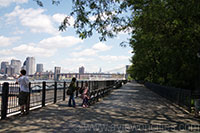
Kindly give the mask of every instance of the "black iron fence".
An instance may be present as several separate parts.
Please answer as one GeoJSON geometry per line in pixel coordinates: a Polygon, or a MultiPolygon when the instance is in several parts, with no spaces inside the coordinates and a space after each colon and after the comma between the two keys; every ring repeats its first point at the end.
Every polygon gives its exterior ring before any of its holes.
{"type": "MultiPolygon", "coordinates": [[[[48,104],[53,103],[55,103],[59,101],[64,101],[66,98],[66,90],[70,83],[71,82],[34,82],[29,84],[30,94],[30,99],[29,108],[32,110],[38,108],[43,107],[48,104]]],[[[20,112],[20,107],[18,103],[19,99],[18,100],[19,92],[19,85],[14,83],[10,83],[4,82],[6,83],[0,84],[0,106],[1,104],[0,113],[1,119],[5,119],[7,117],[11,115],[19,114],[20,112]]],[[[88,82],[89,87],[90,97],[89,104],[93,104],[94,102],[98,101],[98,99],[104,96],[110,92],[113,88],[116,88],[121,86],[123,82],[127,82],[125,81],[105,80],[104,81],[77,81],[77,87],[80,88],[84,86],[86,82],[88,82]]],[[[76,90],[76,96],[80,95],[79,94],[79,90],[76,90]]]]}
{"type": "Polygon", "coordinates": [[[189,90],[178,88],[163,86],[157,84],[146,82],[144,85],[148,88],[154,92],[167,99],[174,103],[179,105],[180,106],[184,108],[190,112],[191,112],[192,106],[192,99],[193,99],[192,95],[192,91],[190,90],[189,90]]]}

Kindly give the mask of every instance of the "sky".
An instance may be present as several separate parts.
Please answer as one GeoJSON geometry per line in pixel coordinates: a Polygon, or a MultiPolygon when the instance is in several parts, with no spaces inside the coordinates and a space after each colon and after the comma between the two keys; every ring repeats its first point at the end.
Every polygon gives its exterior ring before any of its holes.
{"type": "MultiPolygon", "coordinates": [[[[5,61],[9,61],[9,63],[11,59],[16,59],[21,60],[22,64],[25,61],[26,57],[35,57],[36,64],[44,64],[44,70],[53,70],[55,66],[61,67],[61,72],[65,73],[70,72],[78,72],[78,67],[84,66],[86,72],[99,72],[101,67],[102,72],[124,72],[125,65],[129,65],[131,56],[132,56],[131,52],[132,50],[129,46],[124,48],[120,46],[120,43],[127,40],[131,36],[126,33],[121,32],[117,37],[110,39],[108,37],[107,41],[101,42],[99,40],[99,35],[95,32],[92,37],[83,40],[79,38],[72,26],[70,26],[63,32],[59,31],[58,28],[61,23],[66,16],[71,12],[72,5],[71,0],[62,0],[60,6],[52,5],[50,0],[43,3],[44,4],[43,8],[38,6],[35,1],[31,0],[0,0],[0,62],[5,61]]],[[[70,24],[72,25],[74,21],[74,17],[70,17],[70,24]]]]}

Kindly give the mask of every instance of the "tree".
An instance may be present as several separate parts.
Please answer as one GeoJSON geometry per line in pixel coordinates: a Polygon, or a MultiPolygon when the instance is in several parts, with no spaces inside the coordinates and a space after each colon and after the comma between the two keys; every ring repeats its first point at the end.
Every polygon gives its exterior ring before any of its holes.
{"type": "MultiPolygon", "coordinates": [[[[134,79],[149,81],[165,85],[184,88],[195,88],[195,83],[197,83],[198,76],[200,73],[198,70],[200,63],[196,55],[200,47],[200,1],[198,0],[72,0],[73,4],[73,9],[69,16],[73,16],[75,19],[74,27],[78,35],[83,39],[91,36],[97,31],[100,35],[100,40],[105,41],[107,37],[111,38],[116,36],[120,32],[129,30],[132,36],[129,43],[133,50],[132,65],[129,70],[129,72],[134,79]]],[[[67,28],[68,22],[67,17],[60,26],[59,29],[63,31],[67,28]]],[[[51,0],[53,4],[59,4],[60,1],[51,0]]],[[[40,0],[35,0],[40,5],[42,5],[40,0]]]]}

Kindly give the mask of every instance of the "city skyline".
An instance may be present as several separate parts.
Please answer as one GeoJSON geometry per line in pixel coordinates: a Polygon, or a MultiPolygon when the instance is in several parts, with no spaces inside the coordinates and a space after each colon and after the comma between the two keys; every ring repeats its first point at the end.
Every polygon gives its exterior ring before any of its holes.
{"type": "MultiPolygon", "coordinates": [[[[89,38],[82,40],[76,35],[75,31],[72,26],[68,27],[65,32],[59,32],[58,28],[64,17],[70,12],[71,6],[71,1],[67,2],[63,0],[61,5],[57,6],[52,5],[51,2],[44,2],[44,7],[39,7],[34,1],[30,0],[25,0],[21,1],[18,0],[14,1],[6,1],[0,4],[0,21],[0,25],[1,29],[0,34],[0,62],[4,61],[8,61],[12,59],[24,61],[27,57],[32,56],[36,58],[36,64],[43,63],[44,67],[44,70],[53,71],[54,66],[60,66],[62,72],[77,72],[80,66],[84,66],[86,72],[99,72],[99,68],[101,68],[103,72],[110,70],[119,68],[124,66],[130,64],[129,60],[131,59],[132,53],[131,54],[132,49],[128,46],[123,48],[119,45],[121,41],[126,41],[129,36],[127,33],[120,33],[116,38],[112,39],[108,39],[104,42],[99,42],[99,36],[96,32],[91,38],[89,38]]],[[[72,17],[69,23],[73,23],[74,19],[72,17]]]]}
{"type": "MultiPolygon", "coordinates": [[[[24,69],[25,70],[27,71],[27,75],[32,75],[36,73],[47,72],[53,72],[56,70],[54,69],[58,67],[58,66],[54,66],[52,69],[54,70],[45,70],[44,67],[43,63],[37,63],[36,65],[35,60],[36,61],[35,57],[26,57],[26,59],[24,61],[12,59],[9,61],[4,61],[0,62],[1,66],[1,73],[3,74],[7,74],[3,72],[5,71],[6,73],[6,69],[7,67],[11,67],[13,68],[13,72],[8,72],[11,73],[16,74],[20,74],[20,70],[24,69]],[[28,61],[33,63],[31,65],[27,65],[27,63],[28,61]],[[33,61],[29,61],[33,59],[34,61],[32,62],[33,61]],[[15,64],[17,63],[18,65],[15,64]],[[15,70],[16,69],[18,70],[15,70]],[[31,69],[33,70],[30,70],[31,69]]],[[[85,68],[84,66],[80,66],[78,67],[76,72],[71,72],[74,73],[78,73],[82,74],[87,73],[91,73],[86,71],[85,72],[85,68]]],[[[93,73],[102,73],[101,69],[100,67],[98,72],[90,72],[93,73]]],[[[61,66],[60,68],[59,66],[59,71],[61,72],[61,66]]],[[[72,73],[70,72],[62,72],[63,73],[72,73]]],[[[108,73],[110,72],[106,72],[104,73],[108,73]]],[[[118,73],[120,72],[116,72],[114,73],[118,73]]],[[[126,67],[125,65],[124,68],[126,67]]],[[[120,69],[122,69],[121,67],[120,69]]]]}

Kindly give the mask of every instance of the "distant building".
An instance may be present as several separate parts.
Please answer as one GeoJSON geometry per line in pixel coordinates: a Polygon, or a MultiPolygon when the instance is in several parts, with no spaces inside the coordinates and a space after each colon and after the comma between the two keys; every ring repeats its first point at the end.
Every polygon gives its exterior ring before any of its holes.
{"type": "Polygon", "coordinates": [[[15,74],[15,66],[9,65],[7,66],[6,67],[6,74],[9,76],[11,76],[15,74]]]}
{"type": "Polygon", "coordinates": [[[79,74],[84,74],[85,68],[83,66],[79,68],[79,74]]]}
{"type": "Polygon", "coordinates": [[[2,74],[6,74],[6,68],[9,64],[9,62],[1,62],[1,72],[2,74]]]}
{"type": "Polygon", "coordinates": [[[102,73],[102,69],[100,67],[99,72],[100,73],[102,73]]]}
{"type": "Polygon", "coordinates": [[[33,57],[27,57],[26,60],[26,67],[27,75],[31,75],[35,74],[36,71],[35,66],[35,58],[33,57]]]}
{"type": "Polygon", "coordinates": [[[39,73],[43,72],[43,64],[37,64],[36,72],[40,72],[39,73]]]}
{"type": "Polygon", "coordinates": [[[11,62],[11,66],[14,67],[14,74],[19,74],[21,69],[21,61],[20,60],[16,60],[12,59],[11,62]]]}
{"type": "Polygon", "coordinates": [[[62,73],[61,72],[61,67],[55,67],[54,70],[54,80],[59,80],[58,74],[62,73]]]}
{"type": "Polygon", "coordinates": [[[25,60],[21,69],[26,70],[26,60],[25,60]]]}

